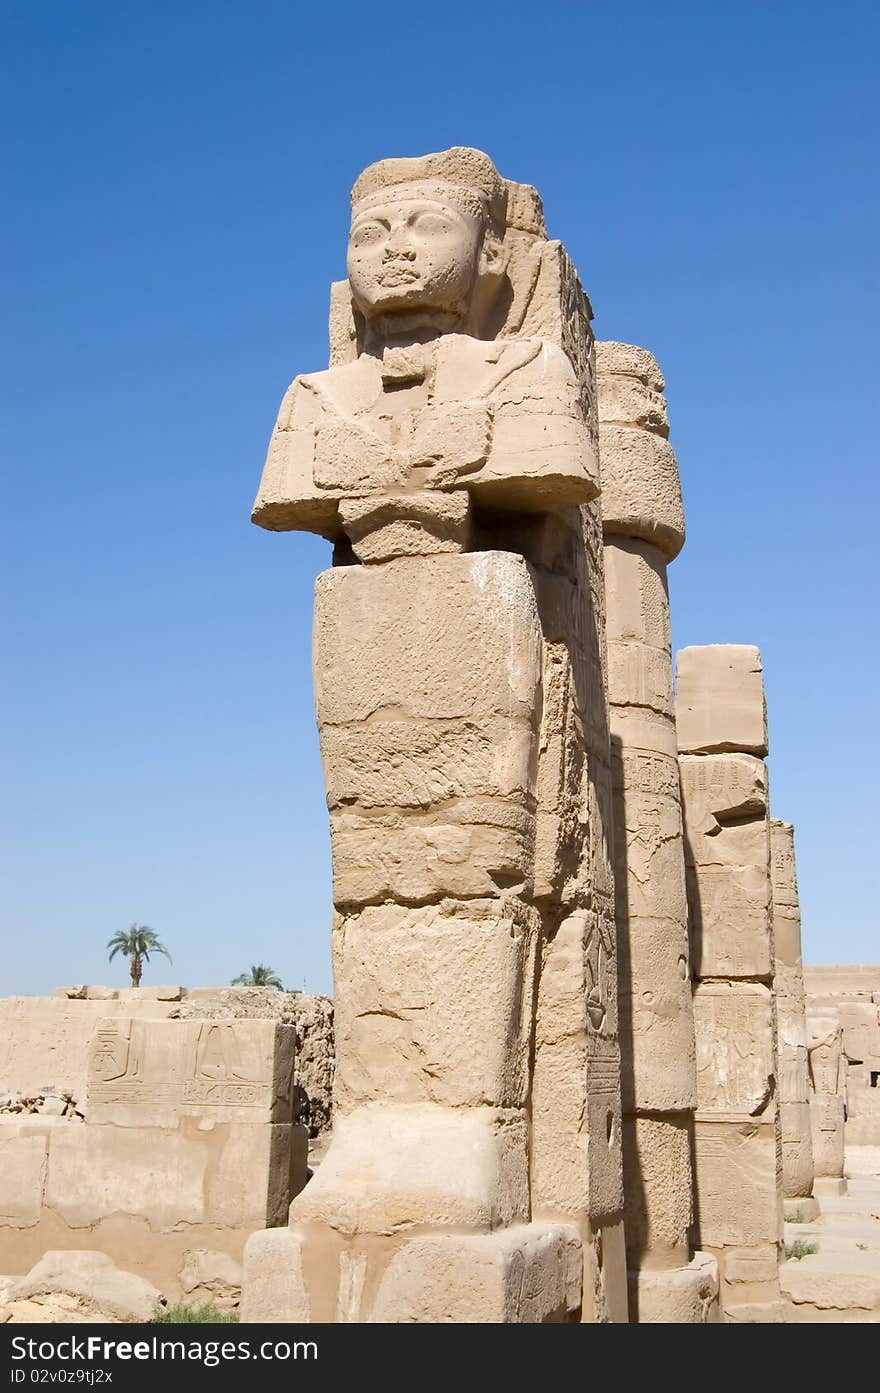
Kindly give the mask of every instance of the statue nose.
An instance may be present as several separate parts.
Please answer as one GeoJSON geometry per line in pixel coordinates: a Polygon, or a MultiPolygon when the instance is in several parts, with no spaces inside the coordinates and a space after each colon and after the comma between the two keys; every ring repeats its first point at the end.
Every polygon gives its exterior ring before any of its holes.
{"type": "Polygon", "coordinates": [[[387,238],[383,254],[383,260],[395,259],[414,260],[416,254],[411,245],[405,229],[398,229],[391,232],[387,238]]]}

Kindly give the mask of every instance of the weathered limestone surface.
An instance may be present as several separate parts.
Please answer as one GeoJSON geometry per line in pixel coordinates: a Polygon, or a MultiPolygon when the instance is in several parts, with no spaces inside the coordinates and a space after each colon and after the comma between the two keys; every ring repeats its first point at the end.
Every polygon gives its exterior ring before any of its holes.
{"type": "Polygon", "coordinates": [[[253,1018],[274,1019],[293,1028],[295,1033],[295,1064],[292,1121],[306,1126],[310,1137],[315,1138],[330,1128],[333,1082],[335,1067],[334,1022],[333,1003],[329,997],[298,992],[286,992],[264,988],[240,988],[226,987],[189,989],[184,992],[180,1009],[180,1019],[234,1019],[253,1018]]]}
{"type": "Polygon", "coordinates": [[[791,824],[771,818],[770,827],[775,967],[774,980],[777,1010],[779,1073],[779,1106],[782,1137],[783,1191],[786,1213],[805,1218],[815,1213],[818,1207],[812,1197],[814,1173],[810,1119],[808,1054],[806,1028],[806,1005],[803,976],[800,914],[794,850],[794,829],[791,824]]]}
{"type": "Polygon", "coordinates": [[[9,1301],[18,1303],[33,1302],[35,1298],[61,1295],[76,1298],[86,1309],[120,1321],[147,1322],[166,1304],[163,1294],[150,1283],[130,1271],[120,1270],[104,1252],[90,1250],[74,1251],[47,1251],[21,1281],[14,1284],[6,1295],[9,1301]]]}
{"type": "Polygon", "coordinates": [[[756,647],[749,645],[718,644],[682,649],[678,655],[678,690],[676,717],[679,750],[683,753],[745,752],[763,758],[768,752],[766,705],[760,656],[756,647]]]}
{"type": "Polygon", "coordinates": [[[845,1102],[845,1123],[846,1147],[880,1147],[880,967],[869,965],[805,967],[808,1010],[815,1015],[829,1013],[839,1020],[842,1033],[842,1061],[838,1090],[845,1102]]]}
{"type": "Polygon", "coordinates": [[[597,370],[608,659],[608,687],[613,757],[616,924],[618,937],[627,1248],[631,1306],[639,1321],[681,1319],[681,1291],[690,1289],[689,1319],[705,1321],[712,1307],[703,1299],[706,1263],[691,1266],[692,1183],[689,1134],[696,1098],[694,1024],[691,995],[683,841],[674,711],[667,567],[684,542],[684,519],[675,456],[669,442],[663,377],[651,353],[630,344],[598,343],[597,370]],[[642,1303],[642,1277],[650,1272],[650,1292],[642,1303]],[[662,1299],[664,1275],[668,1275],[669,1308],[662,1299]]]}
{"type": "Polygon", "coordinates": [[[616,961],[610,840],[610,753],[605,700],[605,636],[590,308],[561,246],[548,240],[535,190],[503,180],[483,153],[459,148],[414,160],[388,160],[365,171],[353,189],[347,283],[333,288],[330,369],[295,379],[281,406],[254,510],[254,520],[269,529],[317,531],[335,542],[335,568],[317,579],[314,638],[315,693],[330,816],[335,914],[333,937],[337,1058],[333,1140],[315,1176],[292,1207],[289,1233],[255,1235],[246,1255],[246,1315],[260,1319],[383,1320],[489,1320],[625,1319],[616,961]]]}
{"type": "Polygon", "coordinates": [[[97,1022],[104,1017],[170,1018],[178,1013],[181,988],[168,988],[168,999],[160,1000],[155,994],[158,989],[115,990],[82,986],[58,989],[54,997],[15,997],[0,999],[0,1091],[25,1095],[49,1092],[56,1094],[67,1092],[76,1100],[85,1100],[89,1048],[97,1022]]]}
{"type": "Polygon", "coordinates": [[[766,714],[759,652],[750,646],[720,645],[685,649],[679,654],[677,701],[691,943],[696,978],[694,992],[698,1096],[694,1136],[696,1226],[700,1244],[718,1256],[723,1306],[727,1320],[779,1319],[778,1259],[782,1232],[782,1131],[778,1103],[779,1098],[770,840],[766,771],[760,755],[766,754],[766,714]]]}
{"type": "Polygon", "coordinates": [[[182,991],[177,987],[172,998],[151,993],[118,995],[107,989],[0,1003],[0,1011],[11,1025],[2,1080],[9,1103],[0,1116],[0,1269],[22,1274],[49,1249],[96,1249],[172,1296],[195,1292],[234,1298],[233,1273],[252,1229],[285,1222],[290,1199],[306,1181],[306,1131],[292,1116],[296,1036],[294,1028],[275,1019],[179,1019],[182,991]],[[22,1106],[21,1095],[8,1092],[19,1076],[32,1081],[48,1074],[58,1093],[45,1095],[39,1112],[22,1106]],[[52,1031],[71,1046],[60,1054],[52,1031]]]}
{"type": "Polygon", "coordinates": [[[810,1099],[810,1115],[815,1175],[814,1187],[819,1198],[826,1193],[845,1193],[846,1184],[844,1177],[846,1096],[846,1064],[843,1049],[843,1032],[839,1011],[832,1006],[815,1006],[809,1004],[806,1015],[811,1090],[810,1099]]]}
{"type": "Polygon", "coordinates": [[[781,1287],[789,1302],[789,1320],[800,1322],[880,1323],[880,1021],[880,967],[868,965],[804,966],[803,973],[806,995],[806,1044],[809,1061],[809,1118],[815,1171],[814,1190],[821,1211],[786,1227],[787,1244],[808,1244],[812,1250],[800,1261],[789,1261],[781,1267],[781,1287]]]}

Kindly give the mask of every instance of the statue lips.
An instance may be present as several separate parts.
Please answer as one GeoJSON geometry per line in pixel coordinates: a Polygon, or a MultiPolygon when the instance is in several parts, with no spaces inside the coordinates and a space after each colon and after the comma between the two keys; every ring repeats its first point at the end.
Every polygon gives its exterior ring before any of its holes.
{"type": "Polygon", "coordinates": [[[383,271],[378,278],[382,285],[392,287],[411,284],[420,278],[419,272],[410,265],[397,263],[383,271]]]}

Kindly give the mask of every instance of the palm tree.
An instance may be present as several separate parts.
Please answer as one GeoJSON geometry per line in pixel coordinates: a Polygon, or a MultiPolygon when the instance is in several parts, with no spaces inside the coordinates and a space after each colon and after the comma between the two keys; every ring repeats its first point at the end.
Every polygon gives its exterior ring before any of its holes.
{"type": "Polygon", "coordinates": [[[113,960],[118,953],[129,958],[131,983],[132,987],[139,987],[141,979],[144,961],[150,961],[150,953],[161,953],[171,962],[171,956],[154,931],[147,926],[134,922],[127,931],[119,931],[108,941],[109,961],[113,960]]]}
{"type": "Polygon", "coordinates": [[[283,991],[282,982],[272,968],[265,964],[251,965],[250,972],[241,974],[232,981],[231,985],[246,987],[264,987],[283,991]]]}

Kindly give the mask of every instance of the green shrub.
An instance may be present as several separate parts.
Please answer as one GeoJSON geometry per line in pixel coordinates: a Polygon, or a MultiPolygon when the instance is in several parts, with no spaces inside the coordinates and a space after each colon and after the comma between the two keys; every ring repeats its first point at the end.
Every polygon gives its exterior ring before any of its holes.
{"type": "Polygon", "coordinates": [[[193,1307],[182,1302],[157,1311],[150,1323],[187,1324],[218,1323],[239,1323],[239,1316],[237,1312],[226,1312],[207,1302],[193,1307]]]}
{"type": "Polygon", "coordinates": [[[785,1245],[785,1258],[790,1259],[800,1260],[804,1257],[818,1252],[818,1244],[814,1242],[807,1242],[798,1238],[794,1243],[785,1245]]]}

